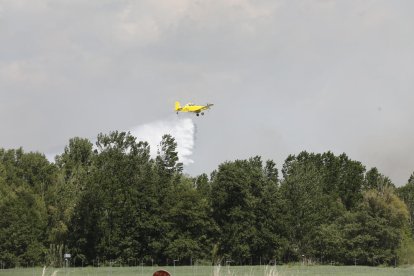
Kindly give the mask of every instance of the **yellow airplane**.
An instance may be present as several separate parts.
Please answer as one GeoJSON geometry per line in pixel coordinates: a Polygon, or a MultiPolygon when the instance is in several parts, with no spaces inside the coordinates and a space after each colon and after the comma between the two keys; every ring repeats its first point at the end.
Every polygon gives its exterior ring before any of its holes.
{"type": "Polygon", "coordinates": [[[204,115],[204,111],[210,109],[211,106],[213,106],[213,104],[200,105],[196,105],[192,103],[189,103],[182,107],[178,101],[176,101],[175,104],[175,110],[178,115],[178,112],[190,112],[194,113],[198,116],[199,116],[201,112],[201,115],[204,115]]]}

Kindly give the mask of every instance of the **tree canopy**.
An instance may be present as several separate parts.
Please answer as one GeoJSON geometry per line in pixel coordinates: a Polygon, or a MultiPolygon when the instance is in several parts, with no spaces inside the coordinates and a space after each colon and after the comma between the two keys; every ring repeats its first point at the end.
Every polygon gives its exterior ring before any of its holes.
{"type": "Polygon", "coordinates": [[[303,152],[288,156],[279,171],[274,161],[255,156],[248,159],[223,162],[209,175],[190,176],[183,173],[183,165],[179,160],[176,140],[169,134],[163,136],[155,157],[151,157],[148,142],[138,141],[130,133],[114,131],[107,134],[99,134],[95,145],[87,139],[77,137],[70,139],[62,154],[56,156],[55,162],[49,162],[43,154],[20,149],[0,150],[0,260],[8,267],[46,264],[61,266],[63,253],[72,253],[74,265],[89,265],[114,261],[126,264],[137,261],[163,265],[178,260],[180,264],[189,264],[198,261],[217,263],[230,261],[236,264],[258,264],[276,260],[284,262],[307,261],[329,263],[376,265],[414,262],[410,252],[414,252],[414,174],[410,176],[406,185],[398,188],[376,168],[366,169],[362,163],[351,159],[345,154],[303,152]]]}

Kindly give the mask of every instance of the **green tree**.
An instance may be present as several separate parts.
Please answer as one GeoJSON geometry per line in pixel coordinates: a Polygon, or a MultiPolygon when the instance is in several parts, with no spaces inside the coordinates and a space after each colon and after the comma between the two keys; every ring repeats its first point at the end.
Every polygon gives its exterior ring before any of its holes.
{"type": "Polygon", "coordinates": [[[27,188],[21,187],[15,189],[1,190],[7,194],[1,194],[0,212],[3,216],[0,216],[0,259],[6,262],[7,267],[38,264],[42,262],[45,254],[44,237],[47,222],[46,209],[43,200],[27,188]]]}
{"type": "Polygon", "coordinates": [[[351,213],[345,217],[344,224],[344,234],[346,242],[347,251],[345,256],[350,264],[353,258],[357,260],[359,264],[368,264],[372,265],[385,264],[392,264],[396,261],[397,253],[404,231],[408,224],[408,212],[406,206],[394,193],[392,188],[387,188],[382,191],[372,190],[364,191],[364,199],[359,206],[358,211],[351,213]]]}
{"type": "Polygon", "coordinates": [[[195,187],[199,193],[203,195],[205,198],[209,199],[211,191],[211,182],[210,182],[208,177],[205,173],[198,176],[194,179],[195,185],[195,187]]]}
{"type": "Polygon", "coordinates": [[[379,191],[382,191],[387,188],[392,187],[390,188],[395,188],[395,186],[389,178],[379,173],[378,169],[374,167],[374,168],[371,169],[366,173],[365,178],[364,184],[363,186],[365,190],[371,189],[375,189],[379,191]]]}
{"type": "MultiPolygon", "coordinates": [[[[278,245],[277,234],[273,235],[271,234],[277,221],[270,221],[274,218],[273,214],[269,215],[268,212],[262,204],[267,204],[271,211],[277,212],[271,204],[278,198],[271,198],[274,194],[277,188],[276,169],[273,173],[268,174],[262,163],[261,158],[257,156],[246,160],[238,160],[221,164],[217,172],[213,177],[211,197],[213,217],[220,230],[217,240],[216,253],[218,259],[225,258],[230,258],[238,263],[250,263],[256,255],[263,255],[269,256],[275,254],[275,249],[278,245]],[[265,242],[269,242],[266,247],[261,247],[265,242]],[[269,193],[267,198],[266,199],[265,192],[269,193]],[[273,189],[268,186],[273,184],[273,189]]],[[[275,169],[268,161],[268,168],[275,169]]]]}
{"type": "Polygon", "coordinates": [[[397,188],[397,192],[400,198],[404,201],[408,208],[409,212],[409,221],[411,233],[412,237],[414,237],[414,181],[410,176],[409,182],[404,186],[397,188]]]}
{"type": "Polygon", "coordinates": [[[215,226],[213,221],[209,212],[209,204],[208,197],[204,196],[200,191],[195,188],[192,178],[182,177],[180,183],[174,187],[170,197],[172,205],[168,211],[168,220],[170,223],[170,228],[168,235],[170,241],[165,251],[167,257],[173,259],[179,259],[181,264],[185,263],[189,264],[195,260],[207,260],[211,258],[210,253],[212,249],[212,235],[215,230],[215,226]]]}
{"type": "Polygon", "coordinates": [[[287,260],[298,260],[303,254],[307,257],[311,257],[316,255],[312,247],[312,241],[320,224],[324,223],[325,219],[324,215],[326,208],[324,196],[322,192],[322,177],[315,165],[310,162],[302,163],[303,162],[289,163],[289,170],[284,170],[284,179],[281,185],[281,194],[285,203],[283,212],[286,216],[287,228],[286,232],[288,236],[288,247],[286,250],[286,256],[287,260]]]}
{"type": "Polygon", "coordinates": [[[47,224],[47,216],[44,198],[45,190],[50,181],[48,173],[53,171],[43,155],[36,153],[24,153],[23,149],[13,150],[6,150],[0,149],[0,255],[0,259],[4,261],[7,267],[32,264],[38,264],[44,261],[45,253],[45,235],[47,224]]]}
{"type": "Polygon", "coordinates": [[[148,144],[144,142],[137,142],[135,138],[128,133],[122,132],[112,132],[108,135],[99,134],[97,142],[97,153],[92,159],[87,179],[86,189],[79,203],[79,211],[75,215],[73,222],[73,234],[70,244],[90,262],[95,258],[102,260],[117,260],[125,262],[145,256],[151,257],[155,255],[158,248],[160,230],[158,225],[163,222],[160,217],[160,202],[157,187],[156,167],[150,156],[150,150],[148,144]]]}
{"type": "Polygon", "coordinates": [[[285,252],[285,260],[298,260],[303,256],[314,259],[333,258],[334,255],[326,251],[337,235],[332,237],[325,237],[329,240],[320,240],[315,244],[314,238],[329,229],[338,229],[330,223],[343,216],[346,210],[353,210],[362,200],[361,188],[364,180],[364,167],[361,163],[351,160],[344,154],[336,156],[329,152],[322,154],[317,154],[302,152],[296,156],[291,155],[287,158],[282,168],[283,178],[281,182],[281,191],[282,201],[285,202],[284,209],[286,220],[286,231],[289,242],[285,252]]]}
{"type": "MultiPolygon", "coordinates": [[[[79,205],[82,195],[86,188],[88,174],[91,169],[91,164],[93,156],[92,143],[87,139],[75,137],[69,140],[69,145],[65,147],[64,152],[60,155],[56,156],[56,164],[59,169],[59,174],[54,184],[50,186],[47,199],[49,223],[48,228],[48,237],[49,245],[48,258],[50,264],[58,267],[63,265],[63,253],[68,251],[67,245],[73,221],[73,217],[76,211],[80,207],[79,205]]],[[[72,253],[75,257],[75,263],[78,258],[85,259],[84,255],[80,254],[76,247],[71,247],[72,253]]]]}
{"type": "Polygon", "coordinates": [[[183,169],[183,163],[179,162],[179,159],[177,149],[177,144],[174,138],[171,135],[167,134],[163,135],[162,139],[159,145],[158,154],[156,158],[156,162],[160,171],[160,173],[168,177],[171,177],[176,174],[180,174],[183,169]]]}

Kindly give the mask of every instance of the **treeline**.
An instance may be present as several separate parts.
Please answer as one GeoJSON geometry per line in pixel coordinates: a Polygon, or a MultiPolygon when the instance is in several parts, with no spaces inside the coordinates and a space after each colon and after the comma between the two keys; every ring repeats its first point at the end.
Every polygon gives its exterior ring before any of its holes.
{"type": "Polygon", "coordinates": [[[151,157],[148,143],[138,141],[128,133],[114,132],[107,135],[99,134],[95,147],[88,139],[72,138],[62,154],[56,157],[55,163],[51,163],[40,153],[0,149],[0,262],[6,267],[46,264],[56,266],[62,266],[64,253],[70,253],[74,265],[102,265],[110,261],[120,264],[173,264],[209,263],[256,264],[273,261],[284,262],[309,261],[323,263],[373,265],[414,263],[414,174],[405,186],[398,188],[375,168],[368,170],[360,162],[349,159],[345,154],[337,156],[330,152],[316,154],[304,152],[289,156],[284,163],[280,173],[272,160],[264,161],[259,157],[223,163],[209,175],[204,174],[194,177],[184,175],[178,158],[176,141],[169,135],[164,135],[155,158],[151,157]]]}

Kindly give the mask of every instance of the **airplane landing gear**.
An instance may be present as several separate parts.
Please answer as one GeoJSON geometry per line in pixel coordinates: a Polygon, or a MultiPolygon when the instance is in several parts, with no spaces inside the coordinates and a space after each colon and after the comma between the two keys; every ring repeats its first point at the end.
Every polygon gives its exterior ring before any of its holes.
{"type": "Polygon", "coordinates": [[[196,116],[199,116],[199,113],[197,113],[196,116]]]}
{"type": "Polygon", "coordinates": [[[204,112],[202,112],[201,115],[204,115],[204,112]]]}

